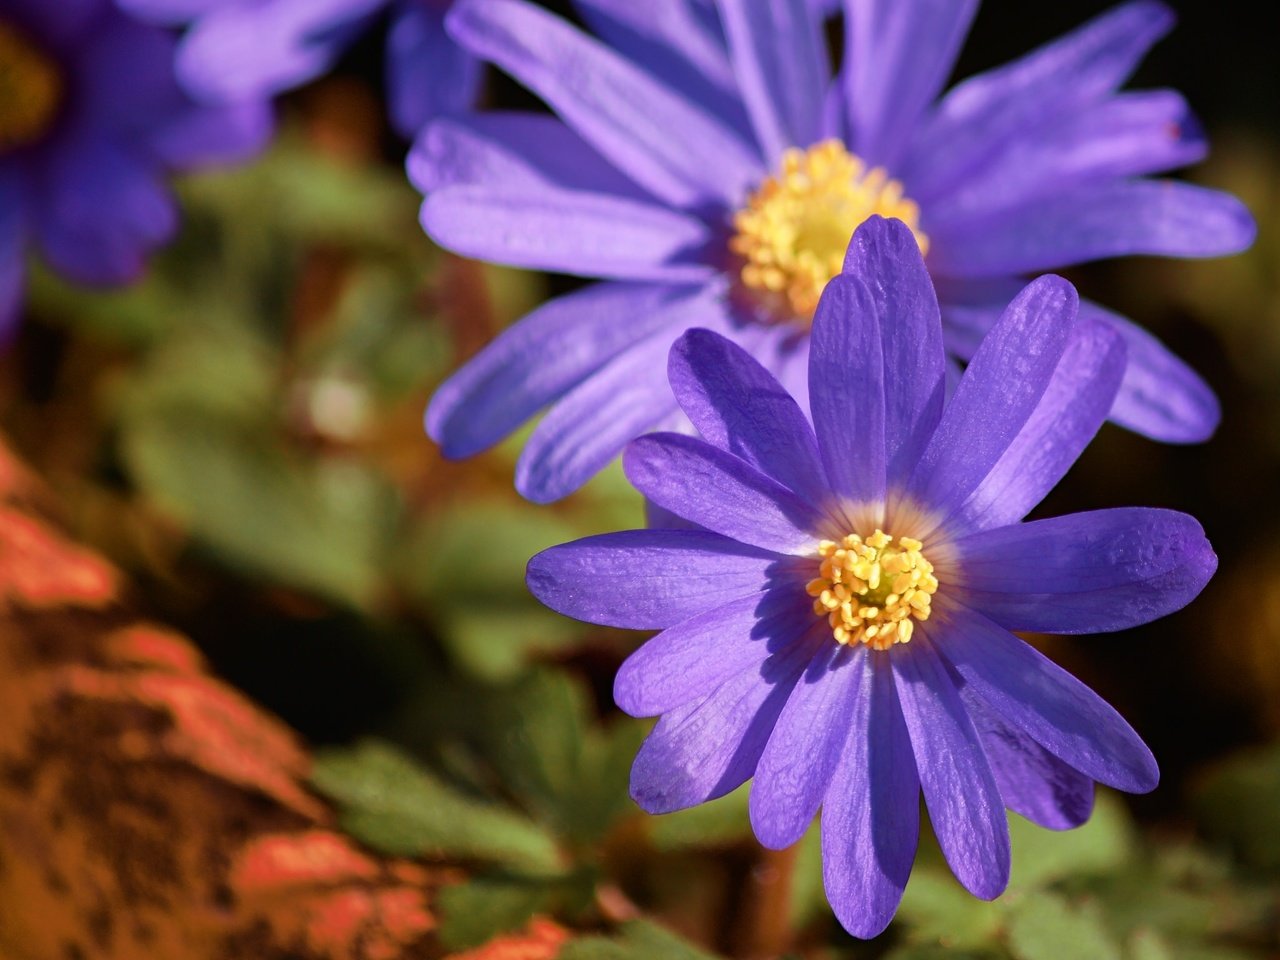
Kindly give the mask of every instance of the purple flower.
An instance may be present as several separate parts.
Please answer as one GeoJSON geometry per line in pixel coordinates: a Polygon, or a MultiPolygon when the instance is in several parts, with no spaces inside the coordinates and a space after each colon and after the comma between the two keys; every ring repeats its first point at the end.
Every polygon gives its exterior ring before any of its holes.
{"type": "Polygon", "coordinates": [[[811,421],[777,381],[741,348],[711,331],[691,329],[671,349],[670,383],[683,410],[704,438],[659,433],[632,441],[623,460],[631,482],[656,505],[680,519],[680,528],[625,531],[552,547],[529,562],[528,587],[548,607],[592,623],[662,631],[626,660],[615,681],[615,701],[631,715],[661,716],[632,766],[631,795],[650,813],[670,812],[723,795],[753,777],[749,814],[763,844],[779,849],[797,841],[821,806],[825,884],[836,915],[855,936],[873,937],[890,921],[907,881],[917,842],[920,790],[947,861],[963,885],[978,897],[995,898],[1007,884],[1010,852],[1005,807],[1049,828],[1082,824],[1091,811],[1094,780],[1131,793],[1150,791],[1158,781],[1157,763],[1133,729],[1097,695],[1010,632],[1088,633],[1124,629],[1178,610],[1200,593],[1217,560],[1194,518],[1161,509],[1113,509],[1021,523],[1070,466],[1104,421],[1124,373],[1125,343],[1109,326],[1077,315],[1076,291],[1062,278],[1041,276],[1016,296],[977,350],[950,400],[944,402],[945,358],[938,303],[912,233],[900,223],[873,218],[855,233],[842,274],[829,283],[814,318],[809,366],[811,421]]]}
{"type": "Polygon", "coordinates": [[[270,133],[271,119],[267,106],[250,102],[216,108],[196,104],[180,91],[173,76],[174,41],[163,31],[128,19],[106,0],[0,0],[0,330],[8,334],[23,296],[25,250],[32,244],[56,271],[79,283],[108,285],[131,281],[142,271],[146,254],[172,237],[178,220],[175,202],[164,183],[166,172],[244,158],[262,147],[270,133]]]}
{"type": "MultiPolygon", "coordinates": [[[[1216,256],[1244,249],[1255,234],[1249,213],[1230,195],[1142,175],[1180,167],[1203,157],[1206,142],[1182,98],[1174,91],[1117,92],[1149,46],[1171,27],[1169,10],[1150,0],[1129,3],[1007,66],[974,76],[938,98],[976,8],[976,0],[845,0],[847,66],[834,84],[814,0],[666,0],[661,18],[629,0],[578,0],[579,11],[608,45],[523,0],[459,0],[447,23],[458,41],[527,85],[560,116],[499,112],[430,126],[410,157],[410,176],[427,194],[421,221],[436,242],[467,256],[605,280],[540,307],[496,340],[439,389],[427,413],[427,430],[450,457],[467,457],[491,445],[545,406],[551,409],[530,437],[517,469],[516,486],[533,501],[552,501],[576,489],[640,432],[678,417],[660,361],[681,331],[696,324],[734,338],[797,395],[802,393],[810,317],[826,279],[838,272],[850,234],[871,213],[898,217],[911,226],[942,300],[945,345],[950,355],[966,361],[1027,274],[1121,254],[1216,256]]],[[[1129,363],[1111,419],[1158,440],[1185,442],[1205,439],[1218,423],[1218,403],[1205,383],[1146,331],[1092,303],[1080,309],[1110,324],[1127,340],[1129,363]]]]}
{"type": "Polygon", "coordinates": [[[179,58],[179,76],[194,95],[213,102],[267,98],[312,80],[329,69],[351,42],[383,12],[390,10],[386,78],[392,122],[399,133],[412,138],[428,121],[472,106],[481,76],[480,64],[450,40],[443,30],[444,17],[453,0],[119,0],[122,6],[149,20],[174,25],[190,25],[179,58]]]}

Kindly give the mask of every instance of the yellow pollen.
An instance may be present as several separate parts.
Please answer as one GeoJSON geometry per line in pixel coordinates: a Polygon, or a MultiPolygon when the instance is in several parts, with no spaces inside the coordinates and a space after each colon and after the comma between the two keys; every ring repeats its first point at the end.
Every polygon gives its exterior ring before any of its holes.
{"type": "Polygon", "coordinates": [[[735,216],[730,249],[742,258],[741,281],[773,311],[786,318],[810,320],[827,281],[839,273],[853,231],[873,214],[900,219],[913,231],[922,253],[927,252],[928,239],[919,229],[919,206],[903,196],[903,184],[890,178],[883,168],[867,169],[863,161],[848,152],[839,140],[822,141],[806,150],[791,148],[784,153],[781,172],[765,181],[735,216]]]}
{"type": "Polygon", "coordinates": [[[52,124],[61,101],[63,90],[63,79],[56,65],[21,32],[4,22],[0,22],[0,153],[31,143],[43,135],[52,124]]]}
{"type": "Polygon", "coordinates": [[[931,612],[931,600],[938,587],[932,564],[923,556],[921,541],[906,537],[895,539],[878,529],[866,539],[852,533],[839,542],[824,540],[819,543],[819,576],[807,584],[807,593],[814,598],[813,613],[828,619],[835,640],[842,645],[864,643],[876,650],[885,650],[897,643],[907,643],[913,635],[915,621],[927,621],[931,612]]]}

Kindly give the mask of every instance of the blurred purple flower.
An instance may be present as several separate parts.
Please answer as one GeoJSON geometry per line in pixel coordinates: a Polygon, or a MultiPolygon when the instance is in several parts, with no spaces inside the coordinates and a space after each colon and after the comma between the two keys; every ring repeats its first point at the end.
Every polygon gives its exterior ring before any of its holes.
{"type": "Polygon", "coordinates": [[[386,79],[392,121],[398,132],[410,139],[431,119],[471,107],[482,75],[479,63],[449,39],[442,23],[453,0],[118,0],[122,6],[153,22],[191,26],[182,43],[178,64],[180,79],[195,96],[213,102],[266,98],[303,84],[326,72],[357,36],[385,11],[389,11],[386,79]]]}
{"type": "Polygon", "coordinates": [[[1079,826],[1091,813],[1094,780],[1131,793],[1150,791],[1159,780],[1155,760],[1132,728],[1093,692],[1010,632],[1087,633],[1126,629],[1179,609],[1201,592],[1217,560],[1195,519],[1166,509],[1113,509],[1020,523],[1064,474],[1103,423],[1124,373],[1125,342],[1105,324],[1078,317],[1076,291],[1060,277],[1041,276],[1015,297],[978,348],[951,399],[944,402],[945,357],[938,302],[913,236],[901,223],[872,218],[854,236],[843,273],[826,287],[813,324],[809,371],[811,420],[773,377],[733,342],[707,330],[689,330],[670,351],[670,383],[683,410],[705,440],[673,433],[641,437],[628,446],[624,462],[630,480],[649,500],[682,520],[679,528],[624,531],[552,547],[529,562],[528,587],[544,604],[580,620],[626,628],[663,630],[626,660],[615,681],[615,700],[630,715],[661,717],[634,761],[631,794],[650,813],[672,812],[723,795],[753,776],[749,808],[755,833],[770,848],[794,844],[822,807],[822,844],[827,895],[845,928],[863,938],[879,933],[894,914],[914,859],[921,789],[944,855],[960,882],[977,897],[995,898],[1007,884],[1010,852],[1005,807],[1053,830],[1079,826]]]}
{"type": "MultiPolygon", "coordinates": [[[[941,297],[947,352],[966,361],[1027,274],[1120,254],[1216,256],[1246,248],[1255,233],[1250,215],[1233,197],[1184,183],[1140,177],[1198,161],[1206,144],[1182,97],[1172,91],[1116,92],[1145,52],[1172,25],[1169,10],[1149,0],[1127,3],[1010,65],[972,77],[938,99],[977,6],[976,0],[846,0],[848,66],[834,84],[814,0],[662,0],[662,16],[629,0],[576,0],[579,10],[605,43],[523,0],[460,0],[447,21],[453,37],[536,91],[560,117],[496,112],[429,126],[410,157],[410,176],[427,195],[421,221],[434,240],[466,256],[606,280],[542,306],[497,339],[438,390],[427,413],[427,429],[451,457],[466,457],[488,447],[548,405],[552,406],[525,446],[515,482],[525,497],[546,502],[567,495],[608,462],[630,438],[676,415],[660,361],[679,332],[696,324],[730,335],[798,394],[803,391],[808,322],[824,281],[836,272],[853,228],[872,213],[898,217],[912,226],[941,297]]],[[[1089,302],[1082,311],[1111,324],[1128,342],[1129,366],[1111,419],[1156,439],[1189,443],[1211,435],[1220,413],[1208,385],[1148,333],[1089,302]]]]}
{"type": "Polygon", "coordinates": [[[9,334],[22,297],[25,273],[24,254],[30,242],[56,271],[79,283],[111,285],[136,279],[148,253],[171,238],[178,222],[176,203],[163,182],[167,172],[245,158],[260,149],[270,135],[272,121],[267,104],[249,102],[216,107],[194,104],[179,88],[173,76],[174,41],[165,31],[130,20],[106,0],[0,0],[0,326],[9,334]]]}

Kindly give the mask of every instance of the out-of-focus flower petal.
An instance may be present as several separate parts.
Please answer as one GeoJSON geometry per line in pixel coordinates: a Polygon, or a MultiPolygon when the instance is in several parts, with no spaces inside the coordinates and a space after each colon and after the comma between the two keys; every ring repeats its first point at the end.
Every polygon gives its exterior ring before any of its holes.
{"type": "Polygon", "coordinates": [[[427,432],[451,458],[468,457],[492,445],[525,420],[575,387],[585,376],[666,324],[681,325],[695,300],[708,294],[696,287],[661,286],[654,284],[599,283],[548,301],[503,333],[437,390],[426,413],[427,432]]]}
{"type": "Polygon", "coordinates": [[[831,72],[820,18],[809,9],[810,0],[776,0],[767,4],[752,0],[721,0],[719,6],[738,83],[766,162],[775,165],[789,147],[812,144],[819,139],[823,101],[831,72]]]}
{"type": "Polygon", "coordinates": [[[1174,181],[1137,180],[1101,183],[1061,192],[1008,210],[984,214],[933,229],[929,266],[940,273],[959,276],[990,277],[1058,268],[1103,258],[1140,254],[1185,257],[1215,257],[1241,252],[1251,244],[1257,231],[1251,214],[1230,194],[1174,181]]]}
{"type": "Polygon", "coordinates": [[[759,174],[762,161],[731,129],[641,69],[549,13],[520,0],[461,0],[449,15],[450,32],[476,54],[491,60],[543,97],[569,125],[630,176],[658,196],[681,208],[715,201],[736,203],[759,174]]]}

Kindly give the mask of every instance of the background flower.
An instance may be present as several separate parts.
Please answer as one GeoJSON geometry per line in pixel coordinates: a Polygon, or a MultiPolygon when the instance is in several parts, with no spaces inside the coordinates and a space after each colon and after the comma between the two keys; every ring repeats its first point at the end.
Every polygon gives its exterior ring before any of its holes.
{"type": "MultiPolygon", "coordinates": [[[[937,101],[977,4],[849,0],[845,7],[847,63],[833,84],[820,18],[808,3],[672,2],[656,20],[623,3],[583,0],[576,5],[602,42],[523,0],[463,1],[448,21],[459,42],[527,85],[560,117],[505,112],[439,122],[427,130],[410,157],[410,175],[428,195],[421,218],[432,239],[466,256],[602,279],[606,282],[549,302],[502,336],[441,388],[427,413],[427,429],[450,457],[470,456],[500,439],[543,407],[552,408],[529,438],[515,478],[518,489],[533,501],[553,501],[581,485],[638,432],[679,418],[660,368],[668,344],[691,323],[730,335],[802,397],[809,316],[826,279],[837,271],[852,227],[875,212],[910,223],[939,288],[949,353],[965,360],[1019,284],[1015,276],[1126,253],[1214,256],[1241,250],[1254,236],[1250,215],[1230,196],[1181,183],[1140,178],[1200,159],[1205,141],[1181,97],[1170,91],[1116,93],[1144,53],[1172,24],[1166,7],[1143,0],[1123,6],[1007,66],[970,78],[937,101]]],[[[1157,440],[1201,441],[1217,426],[1218,404],[1204,382],[1147,333],[1093,304],[1084,312],[1107,322],[1127,340],[1130,362],[1112,418],[1157,440]]]]}
{"type": "Polygon", "coordinates": [[[1059,480],[1102,424],[1124,371],[1124,342],[1106,326],[1078,317],[1075,290],[1059,277],[1041,277],[1016,296],[978,349],[950,401],[944,405],[945,360],[937,301],[912,233],[899,222],[872,218],[855,232],[843,273],[829,284],[815,315],[809,371],[811,422],[771,375],[731,342],[709,331],[691,330],[673,347],[669,374],[678,402],[705,439],[662,433],[634,440],[624,458],[628,477],[647,498],[696,527],[606,534],[543,551],[529,564],[528,586],[546,605],[580,619],[613,626],[663,630],[621,666],[614,688],[618,705],[635,716],[662,715],[631,768],[632,795],[651,814],[674,811],[727,794],[752,776],[751,822],[762,844],[780,849],[798,841],[821,806],[825,886],[840,921],[857,936],[876,936],[897,910],[915,855],[920,791],[948,864],[967,890],[989,900],[1008,882],[1010,850],[1004,807],[1052,829],[1077,826],[1090,815],[1095,780],[1132,793],[1151,790],[1159,778],[1154,758],[1128,724],[1089,689],[1008,631],[1091,633],[1136,626],[1179,609],[1201,592],[1217,562],[1195,519],[1170,510],[1115,509],[1019,523],[1059,480]]]}
{"type": "Polygon", "coordinates": [[[0,97],[5,98],[0,120],[0,322],[7,334],[23,296],[25,250],[31,244],[56,271],[82,284],[121,284],[137,277],[149,252],[172,237],[177,227],[177,209],[164,181],[167,172],[245,158],[263,147],[272,123],[266,105],[252,100],[220,107],[196,104],[179,89],[173,76],[174,41],[163,31],[134,21],[105,0],[70,0],[53,4],[37,0],[0,0],[0,97]]]}
{"type": "Polygon", "coordinates": [[[189,25],[179,58],[179,74],[184,84],[197,98],[217,102],[269,97],[308,82],[330,69],[350,44],[386,10],[390,18],[387,39],[386,81],[392,124],[401,135],[411,139],[429,120],[472,106],[481,75],[480,65],[446,36],[442,21],[453,0],[119,0],[120,4],[141,17],[165,24],[189,25]]]}

